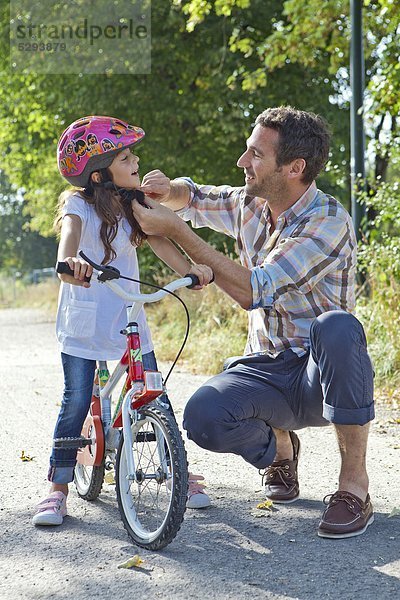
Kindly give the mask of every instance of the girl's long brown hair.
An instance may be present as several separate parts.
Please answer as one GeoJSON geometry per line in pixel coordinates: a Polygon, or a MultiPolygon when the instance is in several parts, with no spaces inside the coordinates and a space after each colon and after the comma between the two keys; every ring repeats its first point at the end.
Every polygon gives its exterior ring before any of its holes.
{"type": "Polygon", "coordinates": [[[70,196],[75,193],[79,193],[87,203],[93,205],[97,214],[101,221],[100,236],[104,246],[105,254],[101,264],[107,264],[118,257],[112,245],[118,231],[120,218],[125,216],[131,228],[130,241],[133,246],[139,247],[148,236],[142,231],[131,210],[131,202],[126,202],[122,201],[121,197],[116,191],[97,186],[93,186],[95,187],[83,190],[79,188],[75,188],[61,192],[57,206],[54,227],[57,232],[60,232],[63,213],[63,207],[70,196]]]}

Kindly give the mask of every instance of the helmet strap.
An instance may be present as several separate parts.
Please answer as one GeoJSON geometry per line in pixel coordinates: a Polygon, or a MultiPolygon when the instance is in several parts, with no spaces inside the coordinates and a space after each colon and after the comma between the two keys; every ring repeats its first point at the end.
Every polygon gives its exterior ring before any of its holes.
{"type": "Polygon", "coordinates": [[[110,174],[108,168],[103,168],[98,171],[101,177],[101,182],[93,184],[91,176],[89,180],[89,185],[85,188],[85,192],[88,192],[91,196],[93,193],[94,186],[98,187],[102,187],[105,189],[112,190],[119,194],[123,202],[129,203],[133,200],[136,200],[143,205],[144,201],[144,194],[141,190],[133,189],[128,189],[118,186],[114,183],[110,174]]]}
{"type": "Polygon", "coordinates": [[[137,200],[139,203],[143,204],[144,198],[144,194],[141,190],[133,189],[129,189],[116,187],[116,190],[120,196],[123,202],[129,203],[133,200],[137,200]]]}

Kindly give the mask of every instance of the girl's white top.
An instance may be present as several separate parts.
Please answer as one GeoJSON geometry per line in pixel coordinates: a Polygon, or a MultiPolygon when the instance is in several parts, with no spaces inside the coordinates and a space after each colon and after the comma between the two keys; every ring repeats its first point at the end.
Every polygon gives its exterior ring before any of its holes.
{"type": "MultiPolygon", "coordinates": [[[[56,327],[57,336],[63,353],[84,358],[102,360],[116,360],[120,359],[126,346],[126,337],[119,332],[127,325],[127,315],[126,308],[128,304],[94,276],[91,281],[91,288],[86,288],[61,282],[59,297],[56,327]]],[[[70,214],[78,215],[82,222],[82,232],[78,252],[81,250],[96,263],[100,264],[104,257],[104,247],[100,237],[101,221],[92,205],[86,202],[78,193],[74,193],[67,200],[63,208],[63,216],[70,214]]],[[[139,279],[139,272],[136,251],[129,238],[130,226],[124,217],[119,222],[118,232],[112,243],[118,257],[110,264],[119,269],[122,275],[139,279]]],[[[153,349],[150,333],[143,308],[137,319],[141,340],[142,352],[147,353],[153,349]]],[[[128,291],[139,292],[139,284],[121,279],[117,282],[128,291]]]]}

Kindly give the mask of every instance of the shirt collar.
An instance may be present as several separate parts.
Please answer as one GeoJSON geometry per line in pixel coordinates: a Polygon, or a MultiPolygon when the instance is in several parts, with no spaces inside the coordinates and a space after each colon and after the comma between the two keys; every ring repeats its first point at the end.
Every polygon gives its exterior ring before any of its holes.
{"type": "Polygon", "coordinates": [[[290,207],[284,212],[280,215],[278,220],[282,219],[289,225],[299,217],[303,213],[307,211],[313,202],[317,193],[317,187],[315,181],[313,181],[301,197],[290,207]]]}

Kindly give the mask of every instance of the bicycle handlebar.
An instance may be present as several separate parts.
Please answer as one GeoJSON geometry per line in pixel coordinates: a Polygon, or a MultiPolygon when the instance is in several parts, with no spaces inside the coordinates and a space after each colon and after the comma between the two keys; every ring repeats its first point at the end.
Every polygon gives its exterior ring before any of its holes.
{"type": "MultiPolygon", "coordinates": [[[[183,287],[192,288],[200,283],[198,277],[193,274],[189,274],[182,278],[172,281],[156,292],[150,294],[130,293],[123,289],[115,280],[121,277],[133,281],[137,281],[121,275],[117,268],[109,266],[96,264],[81,251],[78,254],[98,272],[97,279],[107,285],[115,293],[132,306],[128,307],[128,319],[134,322],[142,306],[146,303],[150,303],[158,301],[165,297],[167,294],[172,293],[176,290],[183,287]]],[[[164,381],[166,383],[174,367],[182,352],[188,337],[190,322],[188,310],[184,302],[180,297],[173,294],[182,304],[185,310],[187,319],[187,325],[184,339],[179,351],[164,381]]],[[[59,261],[56,265],[56,272],[74,276],[74,272],[66,262],[59,261]]],[[[85,281],[90,281],[91,277],[85,277],[85,281]]],[[[214,281],[214,277],[210,281],[214,281]]],[[[146,283],[138,281],[140,283],[146,283]]]]}
{"type": "MultiPolygon", "coordinates": [[[[151,294],[133,293],[129,293],[113,280],[120,278],[120,271],[114,267],[106,265],[99,265],[90,259],[81,251],[80,256],[94,268],[99,273],[97,277],[98,280],[107,284],[115,293],[126,301],[133,302],[143,302],[148,303],[155,302],[162,299],[168,292],[172,292],[180,288],[186,287],[190,289],[200,284],[197,276],[193,274],[189,274],[182,278],[173,281],[164,286],[165,287],[151,294]]],[[[74,275],[74,271],[69,267],[68,263],[59,260],[56,265],[56,272],[62,274],[74,275]]],[[[85,281],[89,282],[92,277],[85,277],[85,281]]]]}

